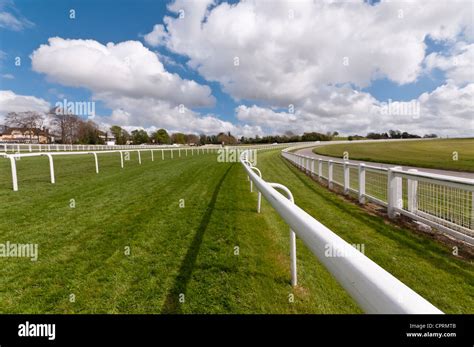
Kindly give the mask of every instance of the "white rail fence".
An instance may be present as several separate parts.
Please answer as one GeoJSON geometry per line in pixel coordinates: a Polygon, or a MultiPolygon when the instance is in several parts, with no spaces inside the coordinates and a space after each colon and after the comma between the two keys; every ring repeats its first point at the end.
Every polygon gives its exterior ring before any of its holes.
{"type": "Polygon", "coordinates": [[[84,145],[73,145],[79,147],[69,147],[70,151],[49,152],[33,151],[26,153],[22,153],[18,151],[10,154],[6,152],[0,153],[0,157],[2,157],[10,160],[12,183],[12,187],[14,191],[18,191],[19,187],[18,183],[17,162],[19,159],[29,157],[47,157],[49,161],[50,175],[51,184],[56,184],[54,162],[54,156],[61,156],[90,155],[94,158],[95,166],[95,172],[99,174],[99,155],[105,154],[116,153],[120,155],[120,160],[121,168],[124,168],[124,154],[136,151],[139,164],[142,163],[141,155],[143,152],[147,153],[151,153],[151,160],[154,161],[155,151],[161,156],[161,160],[165,160],[165,156],[171,158],[191,155],[192,156],[202,154],[217,153],[221,150],[230,150],[243,151],[251,148],[259,150],[264,150],[277,149],[283,147],[288,147],[288,144],[280,144],[276,145],[237,146],[226,146],[228,147],[216,146],[183,147],[147,146],[102,146],[101,150],[93,151],[76,151],[77,148],[80,148],[84,145]],[[106,150],[105,147],[113,147],[115,150],[106,150]]]}
{"type": "Polygon", "coordinates": [[[424,314],[438,314],[443,313],[422,297],[389,273],[319,222],[295,204],[290,191],[285,187],[276,183],[268,183],[261,177],[261,173],[248,162],[245,151],[241,156],[241,162],[251,183],[251,191],[254,185],[259,193],[257,212],[260,212],[260,193],[286,222],[290,227],[290,257],[291,281],[293,286],[297,285],[296,242],[296,236],[300,238],[304,243],[360,306],[367,313],[424,314]],[[346,256],[331,257],[326,255],[327,246],[331,248],[335,254],[343,254],[346,256]],[[286,193],[287,197],[279,193],[275,188],[281,189],[286,193]]]}
{"type": "Polygon", "coordinates": [[[433,227],[458,239],[474,245],[474,179],[463,178],[422,172],[412,169],[405,171],[399,167],[383,168],[362,164],[356,164],[348,161],[338,162],[331,160],[313,158],[283,150],[281,155],[302,170],[314,177],[327,183],[330,189],[336,185],[342,188],[344,193],[357,195],[360,203],[370,201],[387,208],[388,216],[393,219],[398,215],[403,215],[433,227]]]}
{"type": "Polygon", "coordinates": [[[176,146],[166,145],[93,145],[71,144],[42,144],[8,143],[0,143],[0,150],[6,153],[11,152],[19,153],[24,152],[56,152],[63,151],[61,152],[70,151],[96,151],[119,150],[146,149],[176,148],[176,146]]]}
{"type": "MultiPolygon", "coordinates": [[[[194,146],[182,145],[178,146],[172,145],[93,145],[71,144],[36,144],[14,143],[0,143],[0,151],[5,153],[38,152],[53,152],[94,151],[126,150],[147,149],[159,150],[166,149],[186,149],[209,148],[215,149],[218,148],[225,148],[220,145],[215,145],[209,144],[201,146],[194,146]]],[[[242,145],[236,146],[225,146],[228,148],[238,148],[242,149],[249,148],[270,148],[287,147],[296,144],[302,144],[300,143],[285,143],[281,144],[242,145]]]]}
{"type": "Polygon", "coordinates": [[[155,161],[155,152],[158,151],[161,156],[161,160],[165,160],[165,156],[171,159],[175,157],[200,155],[217,152],[217,149],[200,147],[196,148],[190,147],[192,148],[181,148],[175,149],[171,148],[165,149],[135,149],[117,150],[105,151],[107,150],[84,152],[79,151],[71,152],[43,152],[21,153],[7,154],[9,153],[0,153],[0,157],[2,157],[10,160],[11,173],[12,179],[12,187],[14,191],[18,191],[19,187],[18,185],[17,162],[19,159],[29,157],[47,157],[49,161],[50,175],[51,183],[55,185],[56,181],[55,177],[54,158],[56,156],[65,156],[90,155],[94,158],[95,166],[95,172],[99,174],[99,155],[105,154],[116,153],[120,155],[120,160],[121,168],[124,168],[124,156],[131,152],[137,152],[138,163],[141,165],[142,161],[141,155],[143,152],[151,154],[151,160],[155,161]]]}

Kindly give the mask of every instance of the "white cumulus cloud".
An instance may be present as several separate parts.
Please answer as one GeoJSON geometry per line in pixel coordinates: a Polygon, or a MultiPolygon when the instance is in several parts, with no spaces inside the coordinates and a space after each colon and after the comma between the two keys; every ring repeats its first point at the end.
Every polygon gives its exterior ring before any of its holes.
{"type": "Polygon", "coordinates": [[[435,1],[415,2],[382,2],[373,6],[362,1],[339,2],[303,0],[299,1],[278,1],[274,2],[245,0],[235,4],[221,3],[216,5],[211,0],[194,2],[178,0],[168,7],[177,17],[164,17],[164,25],[157,25],[144,38],[149,45],[163,45],[173,52],[187,56],[192,67],[208,80],[217,81],[236,99],[259,100],[283,104],[296,103],[309,97],[318,86],[349,83],[361,87],[367,86],[376,78],[385,77],[399,84],[415,82],[421,72],[426,47],[424,41],[428,35],[435,40],[452,40],[458,35],[468,35],[472,29],[472,18],[464,2],[435,1]],[[234,66],[234,58],[239,59],[239,66],[234,66]]]}
{"type": "Polygon", "coordinates": [[[105,45],[93,40],[74,40],[56,37],[48,39],[48,44],[42,45],[31,54],[33,70],[47,75],[50,80],[69,86],[87,88],[101,97],[112,98],[119,96],[125,96],[138,99],[148,97],[158,100],[165,100],[177,105],[183,104],[189,107],[206,106],[212,106],[215,101],[208,86],[201,85],[191,80],[182,79],[179,75],[170,73],[166,70],[156,55],[137,41],[128,41],[115,44],[109,43],[105,45]]]}
{"type": "Polygon", "coordinates": [[[23,95],[19,95],[10,90],[0,90],[0,115],[5,114],[9,112],[23,112],[30,111],[43,112],[47,112],[50,108],[50,104],[46,100],[32,96],[23,95]]]}

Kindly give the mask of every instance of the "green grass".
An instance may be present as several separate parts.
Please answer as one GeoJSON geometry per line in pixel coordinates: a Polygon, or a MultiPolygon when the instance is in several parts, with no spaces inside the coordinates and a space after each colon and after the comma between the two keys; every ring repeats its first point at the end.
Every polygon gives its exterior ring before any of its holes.
{"type": "Polygon", "coordinates": [[[342,158],[347,151],[350,159],[412,166],[461,171],[467,171],[474,172],[474,138],[469,139],[442,139],[422,141],[359,143],[355,141],[347,144],[330,144],[315,148],[313,151],[318,154],[342,158]]]}
{"type": "MultiPolygon", "coordinates": [[[[55,162],[57,184],[49,184],[49,172],[46,158],[24,158],[18,162],[20,192],[11,191],[8,160],[0,160],[0,242],[39,243],[39,257],[37,263],[24,258],[0,258],[2,273],[0,281],[0,312],[5,313],[361,313],[356,304],[298,239],[298,270],[300,286],[294,289],[290,285],[289,262],[289,228],[264,200],[261,214],[256,213],[256,193],[251,193],[243,170],[238,163],[217,163],[215,155],[204,155],[151,161],[149,155],[143,154],[141,167],[136,161],[136,154],[132,153],[132,160],[121,169],[118,155],[100,154],[101,173],[95,174],[92,156],[56,157],[55,162]],[[179,293],[185,293],[185,303],[179,303],[179,293]],[[295,294],[295,303],[289,303],[288,295],[295,294]],[[76,208],[70,208],[70,199],[75,199],[76,208]],[[124,255],[125,247],[130,247],[131,255],[124,255]],[[179,199],[184,199],[185,207],[179,208],[179,199]],[[70,293],[76,296],[75,302],[69,302],[70,293]],[[240,255],[234,254],[237,245],[240,255]]],[[[459,313],[474,312],[474,271],[471,263],[453,258],[448,249],[403,229],[386,224],[380,217],[370,216],[357,206],[348,203],[311,180],[281,158],[278,151],[260,153],[258,165],[265,179],[286,184],[292,191],[298,204],[351,243],[364,243],[367,255],[444,311],[459,313]]]]}

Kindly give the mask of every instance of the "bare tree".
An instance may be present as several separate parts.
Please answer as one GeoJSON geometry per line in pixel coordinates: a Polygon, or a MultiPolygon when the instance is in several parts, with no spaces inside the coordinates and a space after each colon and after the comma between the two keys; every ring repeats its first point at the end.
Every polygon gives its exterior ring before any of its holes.
{"type": "Polygon", "coordinates": [[[79,130],[79,126],[81,122],[80,118],[77,116],[69,113],[57,112],[57,108],[52,108],[49,113],[52,123],[60,133],[61,139],[61,143],[65,144],[67,143],[71,144],[77,141],[78,137],[79,130]]]}
{"type": "Polygon", "coordinates": [[[5,120],[5,124],[10,127],[16,127],[28,129],[30,140],[31,141],[33,132],[37,132],[38,140],[39,142],[39,131],[35,130],[42,127],[44,123],[44,116],[38,112],[32,111],[28,111],[24,112],[10,112],[6,115],[5,120]]]}

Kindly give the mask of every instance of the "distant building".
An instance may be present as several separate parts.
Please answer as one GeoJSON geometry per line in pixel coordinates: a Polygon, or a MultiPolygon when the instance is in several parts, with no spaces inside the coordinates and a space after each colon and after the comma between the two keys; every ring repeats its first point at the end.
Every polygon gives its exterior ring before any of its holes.
{"type": "Polygon", "coordinates": [[[32,129],[11,127],[0,125],[0,142],[17,143],[47,144],[51,142],[51,137],[47,129],[42,129],[36,128],[32,129]]]}
{"type": "Polygon", "coordinates": [[[115,145],[116,140],[114,136],[105,131],[98,130],[99,136],[99,140],[100,138],[101,142],[106,144],[107,145],[115,145]]]}

